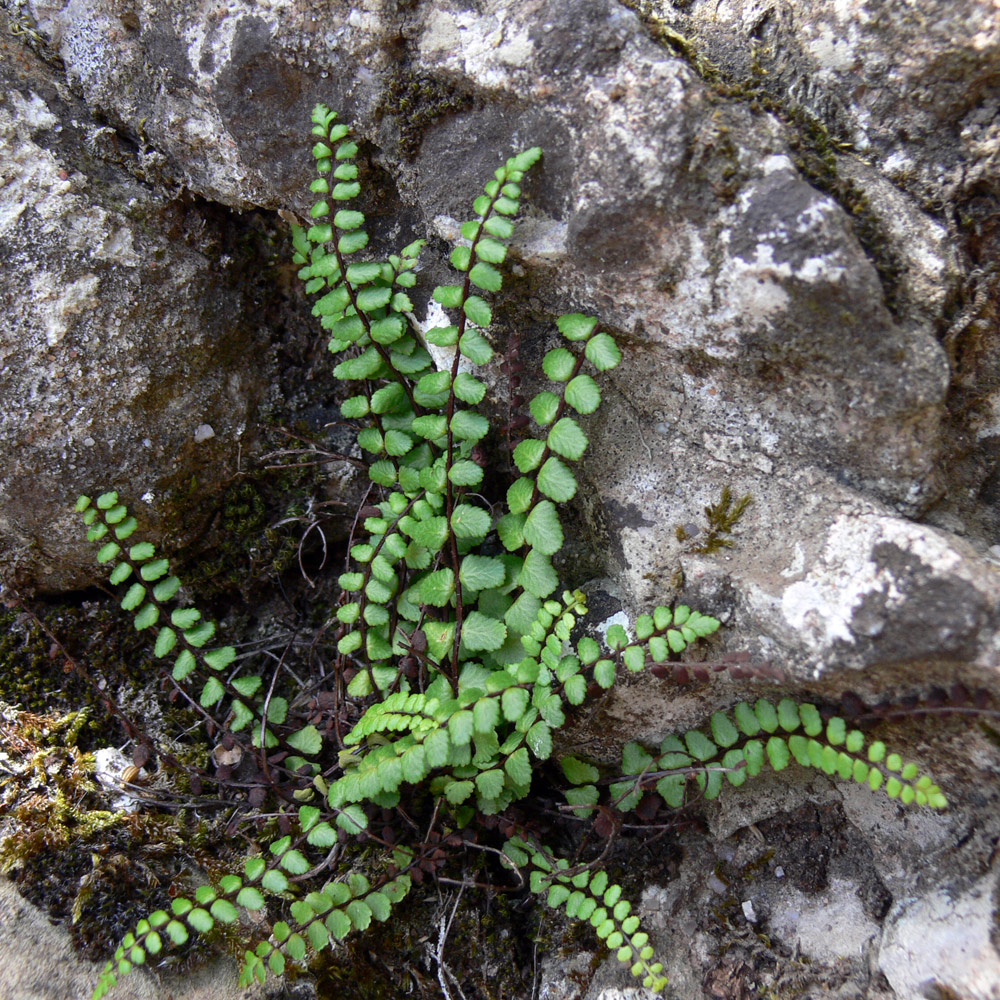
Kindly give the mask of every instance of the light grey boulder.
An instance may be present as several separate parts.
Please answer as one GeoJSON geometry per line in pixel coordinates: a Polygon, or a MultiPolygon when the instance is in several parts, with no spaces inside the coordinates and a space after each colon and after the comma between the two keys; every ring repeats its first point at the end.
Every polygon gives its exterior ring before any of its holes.
{"type": "MultiPolygon", "coordinates": [[[[673,856],[676,872],[668,882],[651,877],[635,909],[664,959],[669,998],[734,996],[752,988],[781,995],[792,990],[811,996],[920,1000],[953,995],[987,1000],[997,995],[1000,965],[993,920],[998,870],[993,844],[998,832],[997,793],[958,761],[963,754],[994,770],[997,756],[979,736],[944,731],[929,754],[927,741],[914,748],[951,790],[953,808],[942,814],[906,810],[862,786],[832,782],[820,775],[763,774],[753,783],[729,792],[703,810],[712,836],[691,828],[679,832],[673,856]]],[[[635,988],[627,970],[608,957],[587,986],[579,986],[568,960],[548,962],[544,974],[553,997],[583,1000],[622,995],[635,988]]]]}
{"type": "Polygon", "coordinates": [[[52,591],[81,587],[95,580],[94,559],[71,508],[78,494],[117,487],[134,502],[143,527],[157,538],[171,532],[175,544],[188,541],[200,526],[190,515],[192,498],[211,494],[234,475],[254,408],[267,389],[266,334],[255,325],[255,282],[242,275],[244,251],[226,244],[207,206],[175,199],[138,180],[122,163],[141,166],[110,127],[98,125],[85,108],[31,52],[24,52],[28,73],[7,48],[0,56],[0,154],[6,179],[0,190],[0,283],[7,306],[0,338],[0,563],[6,584],[52,591]]]}
{"type": "MultiPolygon", "coordinates": [[[[681,598],[726,620],[714,650],[744,651],[781,669],[791,689],[835,695],[848,686],[870,696],[960,680],[998,690],[998,395],[997,302],[990,261],[997,248],[996,4],[981,0],[862,3],[828,0],[791,4],[721,1],[510,0],[338,3],[326,7],[99,0],[25,5],[64,63],[67,81],[124,136],[140,137],[164,176],[225,207],[306,210],[309,163],[303,132],[312,104],[321,99],[357,124],[376,238],[454,237],[482,181],[511,150],[542,144],[546,159],[526,184],[526,214],[514,242],[514,273],[497,308],[499,341],[516,326],[529,372],[554,341],[551,316],[569,308],[599,315],[620,338],[625,361],[607,380],[606,405],[587,425],[592,447],[582,471],[578,508],[629,612],[681,598]],[[710,537],[702,508],[716,503],[724,486],[755,499],[732,534],[733,548],[699,553],[710,537]]],[[[818,963],[841,968],[840,995],[927,997],[928,979],[960,995],[995,996],[1000,980],[984,927],[993,868],[947,845],[997,829],[997,801],[977,791],[977,775],[997,765],[991,748],[955,737],[939,748],[926,732],[912,755],[927,762],[957,804],[954,817],[915,818],[817,782],[772,784],[709,818],[720,844],[803,804],[833,808],[893,903],[877,918],[853,897],[867,882],[845,870],[804,902],[771,877],[773,892],[742,897],[789,951],[809,945],[818,963]],[[974,971],[963,978],[943,927],[957,921],[967,927],[974,971]],[[835,927],[850,927],[850,955],[832,953],[824,913],[835,927]]],[[[752,690],[724,680],[712,687],[680,688],[646,679],[623,685],[573,736],[607,761],[625,738],[657,739],[752,690]]],[[[658,925],[673,954],[671,974],[681,996],[724,996],[745,973],[698,923],[712,899],[702,842],[658,925]]],[[[92,315],[94,263],[70,265],[33,308],[37,330],[92,315]]],[[[201,388],[183,403],[184,434],[214,428],[198,448],[233,442],[241,417],[231,407],[230,424],[192,404],[201,388]]],[[[11,114],[10,149],[38,141],[29,116],[46,113],[22,87],[20,119],[11,114]]],[[[179,328],[215,286],[166,285],[179,328]]],[[[433,239],[422,268],[428,289],[446,274],[444,243],[433,239]]],[[[149,246],[141,244],[133,270],[148,290],[149,246]]],[[[614,972],[594,980],[593,990],[622,988],[614,972]]],[[[233,382],[242,414],[253,394],[233,382]]],[[[761,957],[746,940],[748,969],[761,957]]],[[[52,560],[71,548],[60,534],[52,560]]],[[[119,456],[123,475],[139,452],[119,456]]]]}
{"type": "MultiPolygon", "coordinates": [[[[848,488],[848,502],[883,503],[887,512],[911,517],[926,510],[945,492],[942,466],[949,456],[949,360],[937,339],[960,273],[956,252],[941,223],[863,162],[844,169],[883,221],[882,243],[902,264],[891,288],[860,237],[850,209],[814,185],[780,120],[716,93],[691,67],[655,41],[635,14],[603,0],[574,4],[485,3],[474,10],[428,5],[409,10],[385,3],[333,14],[320,25],[306,12],[282,15],[246,4],[212,12],[185,6],[120,10],[113,4],[76,1],[38,17],[88,101],[163,150],[167,168],[203,195],[231,204],[304,207],[300,124],[319,96],[357,121],[377,163],[393,178],[380,194],[414,207],[430,230],[452,236],[480,180],[510,148],[541,141],[547,148],[545,167],[529,191],[530,207],[519,250],[532,278],[529,301],[592,311],[625,336],[627,361],[614,380],[633,407],[613,403],[591,429],[596,441],[615,440],[588,464],[592,521],[601,525],[610,550],[626,546],[632,507],[655,526],[642,545],[654,565],[620,559],[615,568],[638,603],[670,595],[660,565],[676,561],[671,511],[685,524],[697,518],[706,489],[758,473],[768,477],[768,501],[781,508],[797,503],[798,477],[819,472],[848,488]],[[394,46],[406,49],[410,75],[426,74],[460,92],[478,94],[478,106],[433,121],[412,158],[402,156],[396,142],[409,112],[390,102],[394,46]],[[112,35],[117,54],[113,61],[102,57],[112,35]],[[680,501],[667,512],[662,496],[672,492],[680,501]]],[[[537,344],[544,310],[535,308],[529,333],[537,344]]],[[[812,648],[792,646],[793,659],[814,655],[812,648]]],[[[847,511],[828,509],[827,527],[847,511]]]]}
{"type": "Polygon", "coordinates": [[[873,6],[860,0],[813,0],[787,5],[756,0],[687,0],[629,0],[627,5],[643,14],[654,31],[672,31],[728,80],[773,97],[789,110],[800,109],[825,126],[836,140],[878,165],[879,170],[901,187],[933,202],[952,200],[957,190],[980,181],[995,184],[998,147],[996,79],[991,69],[1000,53],[1000,24],[991,0],[892,2],[873,6]]]}

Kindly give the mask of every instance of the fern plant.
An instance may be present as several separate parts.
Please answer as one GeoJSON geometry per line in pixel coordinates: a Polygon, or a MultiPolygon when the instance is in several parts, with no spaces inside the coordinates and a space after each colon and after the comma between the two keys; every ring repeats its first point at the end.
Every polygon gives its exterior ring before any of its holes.
{"type": "MultiPolygon", "coordinates": [[[[246,951],[241,981],[260,980],[391,914],[426,857],[424,848],[386,844],[383,864],[337,876],[331,861],[368,828],[374,811],[431,802],[457,828],[500,815],[500,861],[567,916],[586,922],[648,988],[664,989],[663,968],[622,891],[596,863],[574,865],[552,852],[528,825],[502,816],[510,805],[527,798],[554,749],[554,734],[589,696],[611,688],[620,673],[667,662],[720,627],[716,619],[681,605],[638,617],[632,639],[621,625],[608,629],[604,644],[575,632],[587,599],[577,590],[561,590],[552,560],[565,541],[558,509],[578,491],[572,464],[583,457],[589,441],[577,417],[596,412],[602,397],[594,376],[617,366],[622,353],[595,318],[572,312],[555,321],[564,342],[546,353],[541,367],[550,384],[527,403],[533,431],[512,449],[517,473],[500,502],[488,503],[485,450],[491,422],[479,408],[488,394],[482,371],[493,359],[488,294],[498,292],[524,176],[542,155],[536,147],[509,158],[486,185],[451,257],[457,280],[432,291],[452,322],[421,332],[410,319],[420,240],[383,259],[369,255],[364,214],[346,206],[361,193],[356,144],[332,111],[320,105],[313,114],[316,201],[310,228],[292,227],[295,261],[338,362],[334,373],[355,389],[340,409],[356,422],[374,498],[358,514],[365,533],[349,547],[353,567],[340,576],[334,678],[359,711],[346,734],[330,719],[307,718],[295,696],[228,645],[212,646],[216,625],[181,599],[181,583],[149,542],[131,543],[138,524],[114,491],[76,504],[138,630],[148,630],[169,681],[234,744],[259,761],[260,787],[276,793],[285,828],[238,872],[173,899],[171,909],[154,912],[124,939],[93,992],[99,999],[131,968],[220,924],[237,923],[241,909],[274,916],[265,938],[246,951]]],[[[943,809],[947,800],[929,778],[834,717],[825,723],[812,705],[762,700],[711,716],[708,735],[696,729],[665,741],[656,753],[629,742],[618,779],[605,783],[597,766],[567,754],[558,760],[567,809],[582,818],[602,809],[630,810],[654,790],[672,807],[696,793],[713,799],[724,786],[794,762],[879,788],[898,800],[943,809]]]]}

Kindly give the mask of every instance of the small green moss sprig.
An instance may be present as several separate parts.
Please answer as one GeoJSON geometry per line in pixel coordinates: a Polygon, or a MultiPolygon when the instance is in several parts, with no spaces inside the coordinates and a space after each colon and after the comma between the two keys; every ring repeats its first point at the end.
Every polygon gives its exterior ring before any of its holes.
{"type": "MultiPolygon", "coordinates": [[[[753,501],[752,495],[748,493],[735,502],[729,484],[723,486],[719,501],[715,504],[705,506],[704,511],[708,525],[708,532],[704,541],[691,550],[700,554],[711,554],[721,549],[734,546],[734,541],[728,537],[753,501]]],[[[678,541],[686,541],[688,537],[685,528],[677,528],[678,541]]]]}
{"type": "MultiPolygon", "coordinates": [[[[251,911],[268,922],[264,938],[246,948],[241,983],[260,981],[390,916],[438,847],[385,841],[370,831],[371,817],[397,808],[408,824],[421,809],[458,831],[474,826],[503,830],[502,863],[554,908],[585,922],[646,987],[661,992],[667,983],[645,930],[597,861],[574,866],[552,855],[507,808],[528,799],[540,781],[561,783],[569,810],[584,818],[599,810],[628,811],[654,790],[672,807],[684,805],[692,788],[708,800],[760,773],[766,763],[780,771],[793,761],[882,790],[902,802],[945,808],[945,797],[929,778],[835,718],[824,725],[816,709],[784,698],[776,707],[763,699],[711,717],[708,736],[698,729],[667,739],[656,753],[630,742],[624,749],[621,773],[604,779],[595,764],[567,755],[550,767],[559,732],[579,706],[629,672],[655,671],[719,629],[718,619],[681,604],[638,616],[631,635],[618,624],[602,640],[573,637],[588,608],[582,591],[562,589],[552,561],[565,542],[559,511],[580,489],[573,467],[590,447],[583,421],[602,404],[598,379],[622,360],[615,338],[593,317],[571,312],[555,320],[561,343],[544,354],[541,368],[549,383],[528,401],[528,433],[512,451],[516,475],[502,497],[483,497],[491,421],[481,409],[489,388],[482,369],[493,361],[491,296],[500,290],[524,176],[541,158],[537,147],[506,159],[476,199],[450,260],[457,278],[431,292],[448,321],[424,332],[410,322],[422,239],[382,259],[371,253],[364,214],[348,206],[362,192],[357,143],[328,107],[313,112],[312,226],[292,228],[294,258],[337,362],[334,373],[352,386],[340,413],[354,423],[372,489],[358,519],[332,620],[337,652],[328,674],[350,702],[350,729],[317,717],[304,726],[294,710],[294,690],[279,694],[230,646],[207,648],[217,629],[195,609],[178,605],[180,582],[148,542],[124,547],[137,525],[115,492],[76,505],[137,627],[155,636],[155,652],[174,684],[193,683],[198,708],[261,757],[278,750],[282,772],[298,782],[278,805],[284,830],[236,873],[182,894],[140,923],[111,959],[94,993],[101,998],[129,969],[251,911]],[[333,857],[351,860],[352,872],[328,879],[333,857]]],[[[746,507],[725,497],[719,517],[724,532],[746,507]]]]}

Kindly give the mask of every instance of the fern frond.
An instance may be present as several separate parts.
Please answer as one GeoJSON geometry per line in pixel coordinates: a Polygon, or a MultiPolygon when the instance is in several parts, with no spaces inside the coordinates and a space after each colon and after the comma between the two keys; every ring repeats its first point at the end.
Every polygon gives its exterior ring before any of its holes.
{"type": "Polygon", "coordinates": [[[201,684],[197,699],[202,708],[219,710],[227,696],[226,713],[231,717],[227,727],[233,734],[248,728],[252,745],[259,745],[262,728],[266,747],[280,747],[313,757],[321,750],[322,738],[314,726],[293,730],[284,725],[288,710],[287,700],[277,695],[265,700],[262,677],[249,673],[231,677],[237,654],[233,645],[206,648],[218,629],[215,623],[195,607],[179,606],[181,580],[171,573],[169,558],[158,556],[154,545],[146,540],[126,546],[119,544],[133,537],[137,524],[115,492],[105,493],[92,500],[82,495],[75,504],[88,528],[87,539],[100,545],[96,559],[110,569],[109,582],[125,591],[120,606],[134,615],[134,628],[154,635],[154,657],[173,660],[168,675],[179,684],[198,680],[201,684]]]}
{"type": "Polygon", "coordinates": [[[503,855],[513,868],[530,868],[529,884],[532,891],[544,896],[548,906],[553,909],[563,909],[568,917],[590,923],[599,939],[612,951],[619,962],[630,967],[631,974],[646,988],[658,992],[662,991],[667,983],[662,963],[654,960],[655,954],[647,933],[641,930],[639,918],[632,913],[631,903],[622,897],[622,886],[610,882],[605,870],[578,869],[572,872],[567,860],[553,858],[550,853],[519,838],[511,838],[504,846],[503,855]]]}
{"type": "Polygon", "coordinates": [[[280,976],[285,972],[286,960],[303,963],[309,953],[318,953],[354,931],[366,931],[373,920],[384,922],[390,917],[392,907],[407,895],[411,886],[410,876],[403,874],[384,880],[375,888],[361,872],[351,872],[344,881],[328,882],[322,889],[309,892],[304,898],[293,901],[289,907],[290,922],[281,919],[274,924],[270,939],[259,943],[255,950],[246,950],[239,985],[248,986],[255,980],[264,983],[268,971],[280,976]]]}
{"type": "MultiPolygon", "coordinates": [[[[406,685],[399,677],[392,658],[401,654],[400,644],[424,618],[423,608],[456,608],[456,623],[429,621],[424,631],[429,666],[455,677],[468,655],[497,648],[507,636],[504,624],[475,610],[465,615],[463,594],[487,577],[496,580],[498,567],[461,559],[491,531],[491,516],[477,504],[463,500],[467,490],[480,485],[484,472],[472,452],[489,428],[488,420],[472,408],[485,396],[486,385],[459,366],[460,359],[475,366],[487,363],[494,353],[482,333],[493,319],[487,302],[472,290],[496,292],[503,280],[495,265],[503,261],[519,202],[521,178],[541,155],[537,148],[509,159],[473,206],[476,217],[461,228],[469,244],[456,249],[451,263],[465,277],[460,285],[437,287],[434,300],[458,313],[453,324],[424,333],[425,343],[452,351],[450,367],[438,371],[427,348],[410,333],[407,318],[413,307],[404,289],[412,286],[420,240],[386,261],[347,262],[347,257],[367,246],[363,214],[342,209],[331,220],[292,235],[308,292],[324,292],[314,309],[333,336],[329,348],[336,353],[356,350],[334,370],[339,378],[360,382],[362,393],[347,400],[342,409],[345,417],[370,419],[371,425],[359,433],[359,445],[373,457],[368,472],[374,484],[392,491],[365,524],[369,539],[354,546],[351,555],[362,570],[340,579],[348,596],[337,615],[346,628],[337,645],[340,656],[362,655],[366,668],[354,677],[348,692],[355,697],[406,685]]],[[[319,176],[312,190],[346,201],[361,193],[353,158],[357,150],[332,112],[322,107],[316,113],[314,132],[321,140],[313,149],[319,176]],[[346,181],[331,188],[325,177],[336,160],[340,165],[332,172],[346,181]]],[[[331,206],[324,197],[312,207],[313,218],[328,220],[331,206]]]]}
{"type": "Polygon", "coordinates": [[[763,698],[752,705],[742,701],[729,713],[717,712],[710,718],[710,737],[700,730],[690,730],[680,738],[672,736],[663,741],[658,757],[635,743],[625,745],[622,773],[636,777],[613,784],[610,788],[620,810],[635,809],[646,789],[653,786],[668,805],[676,807],[684,804],[689,776],[707,800],[718,797],[725,781],[736,787],[760,773],[766,765],[779,772],[793,762],[879,790],[906,805],[913,803],[937,809],[947,808],[947,799],[929,776],[920,774],[917,766],[888,751],[882,741],[866,742],[864,734],[858,729],[848,730],[843,718],[833,717],[824,725],[817,709],[812,704],[798,704],[787,697],[775,705],[763,698]]]}
{"type": "MultiPolygon", "coordinates": [[[[541,158],[537,147],[506,159],[477,198],[449,260],[457,278],[431,292],[448,319],[435,329],[416,329],[411,298],[422,239],[383,259],[371,253],[364,214],[350,205],[362,193],[357,144],[333,111],[320,104],[313,113],[314,202],[309,227],[292,226],[294,260],[337,361],[334,374],[352,385],[340,413],[354,423],[371,487],[358,517],[336,611],[335,704],[348,714],[332,719],[318,697],[307,724],[292,722],[290,703],[227,646],[210,647],[217,626],[181,600],[181,583],[151,543],[130,541],[138,525],[114,492],[76,505],[137,629],[154,636],[154,654],[216,724],[283,752],[267,762],[293,784],[274,783],[282,799],[300,802],[296,815],[283,806],[282,835],[232,873],[152,914],[127,935],[98,982],[95,999],[146,958],[237,920],[242,909],[276,916],[267,938],[246,949],[241,984],[261,981],[390,915],[432,859],[406,847],[390,848],[386,874],[354,872],[316,888],[333,855],[359,837],[367,849],[380,838],[366,834],[371,816],[404,804],[406,823],[433,799],[432,830],[440,816],[456,830],[527,798],[574,708],[614,685],[621,672],[706,670],[676,657],[720,628],[719,620],[682,604],[638,616],[631,636],[621,624],[609,628],[603,641],[573,635],[587,608],[583,592],[561,591],[553,560],[566,542],[558,508],[580,490],[574,469],[590,445],[583,420],[602,404],[597,378],[619,366],[622,350],[595,317],[570,312],[555,320],[562,341],[544,355],[541,368],[550,383],[531,398],[516,427],[526,435],[511,450],[516,476],[499,503],[486,498],[487,383],[481,369],[493,360],[490,296],[500,291],[524,176],[541,158]],[[344,738],[343,719],[358,719],[344,738]]],[[[684,805],[691,787],[708,800],[770,767],[778,772],[794,762],[867,785],[903,802],[943,809],[948,801],[931,779],[837,717],[824,722],[815,707],[785,698],[775,705],[765,699],[712,715],[707,727],[664,740],[657,751],[627,742],[619,778],[606,785],[596,766],[570,754],[545,767],[545,781],[562,771],[569,809],[582,818],[633,809],[653,790],[672,808],[684,805]]],[[[541,846],[507,814],[498,825],[508,839],[501,855],[551,907],[592,925],[599,937],[649,990],[664,990],[663,968],[618,885],[594,864],[573,867],[541,846]]],[[[727,534],[747,507],[726,489],[718,506],[705,509],[715,534],[727,534]]]]}
{"type": "MultiPolygon", "coordinates": [[[[352,871],[343,881],[332,881],[300,898],[290,898],[295,889],[289,878],[305,875],[312,866],[305,853],[313,846],[325,851],[337,843],[338,834],[323,820],[317,807],[301,806],[298,813],[299,837],[285,836],[269,844],[270,859],[255,856],[246,860],[243,874],[222,875],[217,885],[200,885],[191,896],[175,896],[169,910],[158,910],[137,924],[135,931],[126,935],[111,961],[105,965],[91,999],[99,1000],[116,984],[118,979],[170,946],[185,946],[193,934],[209,935],[217,926],[237,923],[240,910],[263,912],[267,907],[267,896],[286,902],[289,920],[275,921],[269,938],[246,952],[239,984],[248,985],[255,979],[263,983],[268,971],[280,976],[285,970],[286,961],[303,962],[308,952],[317,953],[354,930],[365,931],[372,921],[388,920],[392,906],[408,894],[412,881],[406,872],[378,879],[374,886],[364,874],[352,871]]],[[[404,870],[413,860],[407,850],[399,850],[395,859],[404,870]]]]}

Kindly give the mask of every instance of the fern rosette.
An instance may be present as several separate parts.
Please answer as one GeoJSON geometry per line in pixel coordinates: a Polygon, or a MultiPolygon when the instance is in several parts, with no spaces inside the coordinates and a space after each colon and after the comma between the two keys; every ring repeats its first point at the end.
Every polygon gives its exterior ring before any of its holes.
{"type": "Polygon", "coordinates": [[[477,198],[450,258],[457,280],[431,292],[450,321],[426,331],[417,327],[412,299],[422,239],[383,259],[370,254],[365,215],[350,205],[362,193],[357,144],[331,110],[319,105],[312,114],[316,176],[310,227],[292,227],[294,258],[337,362],[334,373],[351,386],[340,413],[355,424],[371,490],[358,515],[335,611],[336,655],[322,681],[351,700],[350,724],[304,715],[291,690],[283,693],[232,646],[213,646],[216,624],[182,601],[181,583],[149,542],[130,542],[138,524],[113,492],[79,500],[78,509],[137,629],[151,633],[164,676],[246,752],[289,780],[276,806],[285,828],[239,872],[175,896],[170,909],[153,912],[126,937],[96,986],[96,999],[133,967],[252,912],[269,921],[264,938],[245,951],[242,982],[260,981],[389,916],[427,867],[434,845],[400,846],[373,836],[369,820],[379,810],[420,811],[460,832],[481,817],[501,817],[482,829],[507,829],[494,851],[551,907],[592,926],[598,938],[651,990],[664,990],[663,968],[629,903],[596,861],[571,867],[502,815],[540,780],[561,782],[569,811],[583,819],[601,810],[628,811],[653,791],[675,808],[793,762],[881,790],[898,801],[944,809],[947,800],[930,778],[835,717],[824,722],[813,706],[792,701],[744,703],[653,751],[626,743],[620,776],[608,779],[590,762],[568,755],[539,773],[556,752],[556,733],[588,697],[611,688],[623,673],[658,669],[719,629],[719,620],[681,604],[638,616],[631,635],[618,624],[601,640],[576,634],[587,603],[582,592],[562,589],[552,561],[566,540],[559,511],[579,490],[573,467],[590,445],[582,422],[602,404],[598,378],[622,361],[616,340],[595,318],[572,312],[555,320],[561,340],[541,361],[548,385],[528,401],[527,435],[512,449],[513,472],[503,498],[488,503],[486,465],[492,444],[484,367],[493,362],[491,296],[500,291],[525,175],[541,158],[536,147],[505,160],[477,198]],[[360,839],[386,847],[381,861],[358,860],[349,873],[331,877],[333,861],[360,839]]]}

